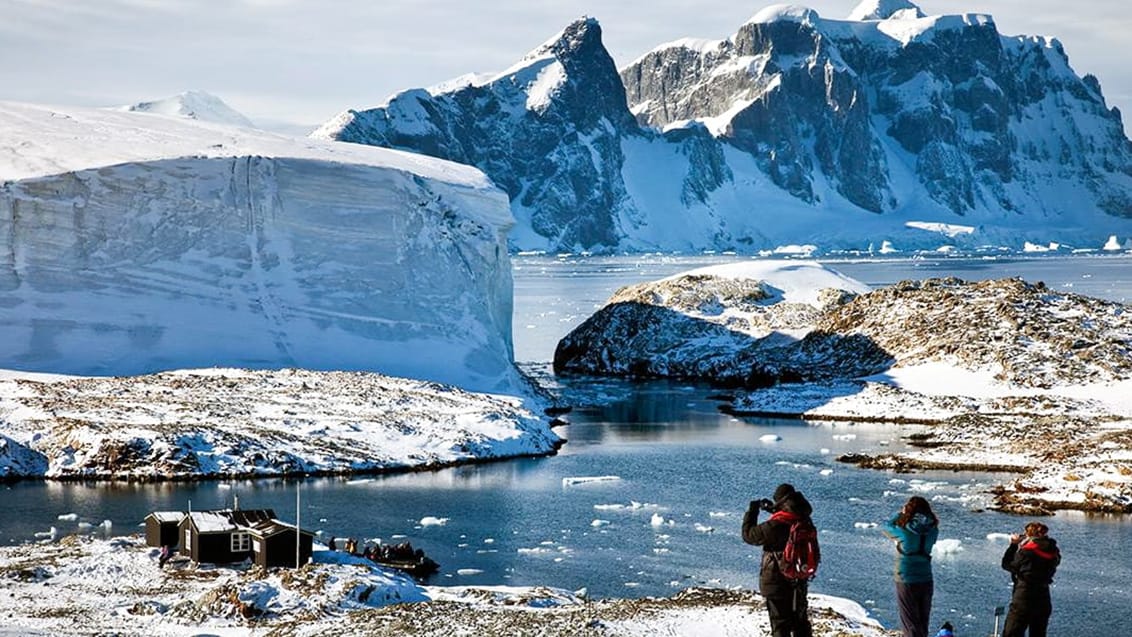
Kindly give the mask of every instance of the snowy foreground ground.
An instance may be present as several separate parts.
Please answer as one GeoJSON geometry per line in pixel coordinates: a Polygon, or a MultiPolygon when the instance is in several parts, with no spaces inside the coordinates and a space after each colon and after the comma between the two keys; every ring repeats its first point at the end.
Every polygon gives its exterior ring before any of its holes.
{"type": "Polygon", "coordinates": [[[466,392],[454,387],[363,372],[319,372],[300,370],[252,371],[231,368],[160,373],[146,376],[83,378],[1,373],[0,381],[0,478],[179,479],[378,472],[446,466],[475,461],[553,453],[562,442],[545,416],[533,414],[519,398],[466,392]]]}
{"type": "MultiPolygon", "coordinates": [[[[759,596],[744,590],[689,589],[669,598],[592,601],[569,591],[546,588],[480,588],[423,586],[400,574],[370,565],[362,558],[316,549],[313,563],[298,570],[201,567],[185,560],[172,562],[163,570],[157,567],[157,551],[135,536],[101,540],[74,536],[60,542],[0,548],[0,635],[228,635],[545,635],[769,635],[766,610],[759,596]]],[[[819,595],[810,596],[816,636],[879,636],[888,634],[853,601],[819,595]]]]}

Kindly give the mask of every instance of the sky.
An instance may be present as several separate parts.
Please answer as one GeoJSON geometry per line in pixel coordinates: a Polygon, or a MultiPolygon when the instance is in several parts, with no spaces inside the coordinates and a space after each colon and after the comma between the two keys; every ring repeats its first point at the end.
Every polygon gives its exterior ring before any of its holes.
{"type": "MultiPolygon", "coordinates": [[[[602,26],[604,43],[620,68],[661,43],[684,37],[724,39],[771,1],[744,3],[733,0],[542,0],[35,0],[0,0],[0,99],[64,105],[111,106],[163,98],[189,90],[209,91],[258,123],[319,124],[345,110],[375,107],[400,90],[428,86],[471,72],[483,73],[503,70],[583,14],[597,18],[602,26]]],[[[977,12],[991,14],[1004,35],[1053,35],[1062,41],[1075,72],[1099,77],[1108,105],[1121,108],[1127,129],[1132,110],[1132,72],[1126,64],[1132,29],[1132,1],[1111,0],[921,0],[920,7],[928,14],[977,12]]],[[[855,7],[855,0],[812,0],[805,4],[827,18],[843,18],[855,7]]]]}

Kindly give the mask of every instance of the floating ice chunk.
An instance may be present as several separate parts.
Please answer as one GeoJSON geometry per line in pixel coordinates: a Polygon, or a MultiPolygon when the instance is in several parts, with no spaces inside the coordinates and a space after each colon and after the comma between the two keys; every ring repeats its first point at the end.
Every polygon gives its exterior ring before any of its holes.
{"type": "Polygon", "coordinates": [[[877,527],[877,523],[871,522],[855,522],[854,527],[858,529],[871,529],[877,527]]]}
{"type": "Polygon", "coordinates": [[[423,527],[438,526],[445,526],[450,519],[451,518],[443,517],[426,516],[420,519],[418,524],[423,527]]]}
{"type": "Polygon", "coordinates": [[[759,440],[764,443],[773,443],[778,442],[782,440],[781,436],[774,434],[765,434],[760,437],[759,440]]]}
{"type": "Polygon", "coordinates": [[[823,469],[819,471],[820,475],[827,476],[832,475],[833,473],[833,469],[823,469]]]}
{"type": "Polygon", "coordinates": [[[711,526],[704,525],[700,523],[696,523],[694,526],[695,530],[702,533],[714,533],[715,529],[711,526]]]}
{"type": "Polygon", "coordinates": [[[857,434],[836,434],[831,436],[833,440],[846,441],[851,441],[857,438],[857,434]]]}
{"type": "Polygon", "coordinates": [[[562,479],[562,483],[563,487],[585,484],[602,482],[621,481],[621,476],[608,475],[606,476],[591,476],[567,477],[562,479]]]}
{"type": "Polygon", "coordinates": [[[78,517],[77,513],[68,513],[64,514],[57,515],[57,519],[63,521],[77,521],[78,517]]]}
{"type": "Polygon", "coordinates": [[[895,478],[891,479],[887,482],[891,485],[900,485],[907,484],[907,481],[903,479],[895,478]]]}
{"type": "Polygon", "coordinates": [[[532,548],[521,548],[517,549],[517,553],[522,554],[543,554],[551,552],[551,549],[544,547],[534,547],[532,548]]]}
{"type": "Polygon", "coordinates": [[[224,483],[220,483],[216,485],[218,489],[230,489],[232,488],[230,484],[224,483]]]}
{"type": "Polygon", "coordinates": [[[481,574],[484,572],[482,569],[470,568],[463,568],[461,569],[457,569],[457,575],[464,576],[469,576],[481,574]]]}
{"type": "Polygon", "coordinates": [[[591,527],[597,528],[611,524],[608,520],[599,519],[595,519],[590,523],[591,527]]]}
{"type": "Polygon", "coordinates": [[[484,544],[492,544],[496,541],[495,540],[494,538],[485,538],[483,541],[484,544]]]}
{"type": "Polygon", "coordinates": [[[709,517],[714,518],[721,518],[728,517],[732,514],[730,512],[718,511],[709,512],[709,517]]]}
{"type": "Polygon", "coordinates": [[[653,550],[654,554],[661,555],[670,553],[670,549],[666,548],[654,548],[653,550]]]}
{"type": "Polygon", "coordinates": [[[828,448],[821,448],[819,452],[823,455],[829,455],[832,451],[828,448]]]}
{"type": "Polygon", "coordinates": [[[623,585],[624,587],[633,588],[639,587],[641,585],[637,582],[625,582],[623,585]]]}
{"type": "Polygon", "coordinates": [[[669,526],[673,526],[675,523],[672,519],[667,519],[659,513],[654,513],[651,518],[650,521],[651,526],[656,527],[669,526]]]}
{"type": "Polygon", "coordinates": [[[78,529],[82,531],[88,531],[92,529],[93,525],[88,522],[78,522],[78,529]]]}
{"type": "Polygon", "coordinates": [[[49,531],[43,531],[34,533],[35,538],[40,538],[55,539],[58,534],[58,530],[55,526],[51,526],[49,531]]]}
{"type": "Polygon", "coordinates": [[[964,550],[961,539],[943,539],[937,541],[932,552],[933,555],[945,555],[954,554],[964,550]]]}
{"type": "Polygon", "coordinates": [[[111,531],[113,524],[111,520],[105,519],[99,526],[107,532],[111,531]]]}
{"type": "Polygon", "coordinates": [[[995,542],[1001,541],[1008,542],[1011,538],[1011,534],[1003,533],[999,533],[994,532],[986,534],[986,538],[987,540],[995,542]]]}

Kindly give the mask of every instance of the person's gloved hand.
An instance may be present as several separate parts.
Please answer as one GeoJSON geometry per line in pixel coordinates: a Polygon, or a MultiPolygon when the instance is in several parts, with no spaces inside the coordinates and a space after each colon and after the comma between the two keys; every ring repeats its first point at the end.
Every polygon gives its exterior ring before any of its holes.
{"type": "Polygon", "coordinates": [[[774,512],[775,508],[774,502],[767,498],[763,498],[758,501],[758,507],[764,511],[769,512],[774,512]]]}

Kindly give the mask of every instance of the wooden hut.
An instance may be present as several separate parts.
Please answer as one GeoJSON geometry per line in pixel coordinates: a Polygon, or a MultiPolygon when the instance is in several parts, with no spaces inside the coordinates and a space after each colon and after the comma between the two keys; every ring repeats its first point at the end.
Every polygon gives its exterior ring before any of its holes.
{"type": "Polygon", "coordinates": [[[271,509],[257,510],[236,510],[227,509],[221,510],[188,512],[179,523],[179,530],[181,541],[180,553],[199,563],[229,563],[242,561],[252,557],[251,529],[258,523],[275,519],[275,514],[271,509]]]}
{"type": "Polygon", "coordinates": [[[310,531],[299,529],[294,525],[273,519],[261,522],[253,526],[250,531],[254,563],[262,567],[285,566],[295,567],[296,563],[296,533],[299,539],[298,556],[299,564],[305,564],[311,557],[314,533],[310,531]]]}
{"type": "Polygon", "coordinates": [[[176,547],[180,538],[179,526],[186,513],[178,511],[155,511],[145,517],[145,533],[147,545],[153,547],[167,546],[176,547]]]}

